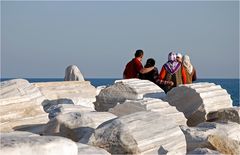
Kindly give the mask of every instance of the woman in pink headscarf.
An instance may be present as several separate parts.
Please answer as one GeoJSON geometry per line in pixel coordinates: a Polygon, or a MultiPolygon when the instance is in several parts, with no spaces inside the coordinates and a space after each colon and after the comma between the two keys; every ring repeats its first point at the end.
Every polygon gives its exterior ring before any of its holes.
{"type": "Polygon", "coordinates": [[[159,85],[166,93],[172,89],[172,88],[177,86],[181,84],[185,84],[186,82],[186,77],[185,70],[182,69],[181,64],[176,59],[176,55],[174,52],[170,52],[168,56],[168,60],[162,67],[161,72],[160,70],[159,81],[159,85]]]}
{"type": "Polygon", "coordinates": [[[196,72],[196,71],[192,64],[191,65],[190,57],[188,55],[184,55],[183,58],[182,66],[185,71],[186,75],[186,83],[189,84],[190,84],[197,79],[196,72]]]}

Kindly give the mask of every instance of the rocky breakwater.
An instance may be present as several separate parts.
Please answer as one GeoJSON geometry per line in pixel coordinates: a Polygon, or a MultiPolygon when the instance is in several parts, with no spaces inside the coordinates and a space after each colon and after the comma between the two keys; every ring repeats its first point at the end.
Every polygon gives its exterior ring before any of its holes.
{"type": "MultiPolygon", "coordinates": [[[[187,124],[190,126],[195,126],[200,123],[205,121],[217,119],[218,115],[214,115],[212,114],[221,109],[230,108],[232,107],[232,101],[230,96],[225,89],[223,89],[220,85],[216,85],[213,83],[198,83],[194,84],[182,85],[173,89],[169,92],[168,91],[166,99],[169,104],[176,107],[178,111],[183,112],[186,118],[188,119],[187,124]]],[[[235,117],[239,117],[239,112],[235,112],[235,117]]],[[[238,110],[240,109],[235,109],[238,110]]]]}
{"type": "Polygon", "coordinates": [[[43,154],[55,155],[60,154],[131,154],[189,154],[194,153],[205,154],[209,153],[224,154],[239,154],[239,108],[231,106],[231,100],[226,91],[219,86],[210,83],[197,83],[189,85],[183,85],[173,89],[166,95],[161,88],[149,81],[134,79],[116,81],[112,86],[102,88],[100,92],[96,97],[97,91],[88,81],[68,81],[62,82],[30,83],[25,80],[19,79],[17,80],[12,80],[1,83],[0,113],[1,115],[1,145],[0,154],[16,154],[25,155],[30,154],[34,155],[43,154]],[[16,132],[10,132],[10,131],[19,129],[19,126],[34,125],[43,123],[43,127],[30,130],[22,127],[22,130],[39,134],[16,132]],[[34,132],[37,130],[42,132],[34,132]]]}

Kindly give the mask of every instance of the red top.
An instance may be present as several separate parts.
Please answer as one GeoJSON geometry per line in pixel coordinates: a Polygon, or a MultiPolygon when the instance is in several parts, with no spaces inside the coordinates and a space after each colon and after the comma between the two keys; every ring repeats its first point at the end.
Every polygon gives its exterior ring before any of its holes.
{"type": "Polygon", "coordinates": [[[123,73],[124,79],[134,78],[138,78],[138,73],[140,73],[140,71],[143,67],[141,62],[136,58],[133,59],[129,62],[128,63],[125,68],[124,72],[123,73]]]}
{"type": "MultiPolygon", "coordinates": [[[[160,80],[164,80],[165,77],[167,73],[167,71],[164,66],[163,66],[160,72],[159,77],[160,80]]],[[[183,84],[186,84],[187,82],[186,74],[184,69],[182,67],[182,76],[183,84]]]]}

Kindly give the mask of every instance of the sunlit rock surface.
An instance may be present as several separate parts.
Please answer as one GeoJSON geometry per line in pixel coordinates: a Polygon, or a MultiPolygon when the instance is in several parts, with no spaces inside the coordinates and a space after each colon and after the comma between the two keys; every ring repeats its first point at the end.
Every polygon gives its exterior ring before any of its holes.
{"type": "Polygon", "coordinates": [[[14,133],[10,135],[9,134],[1,133],[0,154],[3,155],[78,155],[78,147],[76,143],[66,138],[53,136],[33,136],[29,135],[23,136],[25,135],[14,134],[14,133]]]}
{"type": "Polygon", "coordinates": [[[211,112],[216,111],[223,108],[228,108],[232,107],[232,101],[230,97],[230,96],[225,89],[221,88],[221,86],[220,85],[216,85],[213,83],[194,83],[196,84],[181,85],[178,87],[173,88],[172,90],[167,93],[167,95],[166,99],[169,103],[171,105],[176,106],[176,107],[179,111],[183,112],[186,118],[188,119],[187,124],[190,126],[194,126],[198,124],[207,120],[207,115],[211,112]]]}
{"type": "Polygon", "coordinates": [[[95,87],[91,85],[89,81],[64,81],[62,82],[50,82],[34,83],[35,86],[38,87],[42,94],[49,100],[66,99],[70,99],[76,105],[80,105],[88,107],[90,107],[94,110],[94,106],[93,102],[97,99],[95,97],[97,92],[95,87]]]}
{"type": "Polygon", "coordinates": [[[177,124],[182,125],[186,125],[186,123],[187,119],[185,117],[183,113],[176,110],[176,107],[169,105],[170,104],[166,102],[161,100],[162,99],[148,98],[144,98],[141,100],[127,100],[123,103],[122,104],[118,104],[114,107],[109,109],[109,113],[110,112],[118,116],[121,116],[137,112],[142,111],[154,111],[158,112],[163,115],[169,118],[171,118],[175,120],[177,124]]]}
{"type": "Polygon", "coordinates": [[[132,79],[129,79],[125,80],[119,80],[115,81],[115,84],[105,88],[101,90],[97,97],[96,96],[95,109],[98,111],[107,111],[110,109],[108,108],[113,108],[118,103],[122,103],[126,101],[127,100],[137,100],[145,98],[143,97],[160,98],[164,98],[165,94],[163,90],[158,86],[154,84],[154,83],[147,80],[132,79]]]}
{"type": "MultiPolygon", "coordinates": [[[[213,147],[209,140],[209,136],[214,135],[221,137],[225,137],[225,139],[223,138],[214,138],[218,140],[218,142],[224,144],[224,143],[228,143],[227,145],[232,145],[231,142],[229,144],[227,140],[227,139],[231,139],[229,141],[233,140],[234,141],[240,142],[240,126],[238,123],[232,122],[223,123],[211,122],[200,123],[197,127],[191,127],[181,126],[181,128],[186,137],[187,147],[188,152],[192,151],[197,148],[207,148],[213,150],[214,150],[218,147],[213,147]]],[[[219,149],[216,150],[222,153],[219,149]]],[[[240,145],[238,146],[239,148],[240,146],[240,145]]]]}
{"type": "Polygon", "coordinates": [[[139,112],[117,118],[104,123],[99,126],[91,137],[89,143],[90,144],[99,147],[103,148],[109,152],[113,154],[167,154],[165,153],[174,154],[186,154],[186,143],[184,135],[176,123],[171,119],[159,114],[158,112],[142,111],[144,112],[139,112]]]}
{"type": "Polygon", "coordinates": [[[66,137],[71,139],[75,141],[79,141],[81,139],[87,139],[92,133],[96,127],[102,123],[111,119],[116,118],[116,116],[110,113],[106,112],[81,112],[83,113],[77,112],[69,112],[71,113],[60,114],[54,118],[49,121],[45,129],[44,135],[56,135],[66,137]]]}
{"type": "Polygon", "coordinates": [[[22,125],[26,125],[46,123],[48,120],[47,116],[43,109],[42,104],[42,103],[45,99],[45,98],[42,94],[37,87],[30,83],[26,80],[22,79],[16,79],[12,80],[1,82],[0,97],[0,112],[1,116],[0,125],[0,131],[3,132],[12,131],[14,127],[22,128],[21,127],[22,125]]]}
{"type": "Polygon", "coordinates": [[[78,155],[111,155],[110,153],[103,149],[95,147],[88,145],[83,144],[81,143],[77,143],[78,149],[78,155]]]}

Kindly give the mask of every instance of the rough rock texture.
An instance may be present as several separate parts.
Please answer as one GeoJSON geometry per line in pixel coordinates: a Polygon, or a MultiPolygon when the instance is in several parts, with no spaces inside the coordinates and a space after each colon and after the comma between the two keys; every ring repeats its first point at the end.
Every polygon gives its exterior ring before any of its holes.
{"type": "Polygon", "coordinates": [[[179,112],[174,106],[168,105],[170,104],[166,102],[161,100],[162,99],[150,98],[144,98],[141,100],[127,100],[122,104],[117,104],[114,108],[110,108],[109,111],[110,112],[118,116],[121,116],[137,112],[142,111],[154,111],[158,112],[163,115],[169,118],[173,118],[176,122],[177,124],[182,125],[186,125],[187,120],[182,112],[179,112]]]}
{"type": "Polygon", "coordinates": [[[51,119],[55,117],[60,114],[63,114],[71,112],[84,112],[88,111],[88,112],[92,111],[96,111],[89,107],[78,105],[74,105],[74,104],[71,99],[60,99],[56,100],[45,100],[43,103],[44,112],[49,113],[49,119],[51,119]]]}
{"type": "Polygon", "coordinates": [[[100,148],[99,148],[88,145],[83,144],[81,143],[77,143],[78,149],[78,155],[112,155],[105,150],[100,148]]]}
{"type": "Polygon", "coordinates": [[[117,80],[114,85],[107,87],[101,90],[97,97],[96,96],[95,109],[98,111],[107,111],[110,109],[108,108],[113,108],[117,103],[121,103],[120,104],[124,102],[128,99],[129,100],[136,100],[143,99],[143,97],[160,98],[164,98],[165,94],[163,90],[158,86],[151,82],[147,80],[132,79],[129,79],[125,80],[117,80]]]}
{"type": "Polygon", "coordinates": [[[77,155],[78,153],[78,147],[75,142],[72,141],[68,139],[62,137],[50,136],[37,136],[25,135],[27,136],[15,134],[9,135],[10,134],[1,133],[0,154],[3,155],[61,155],[77,155]]]}
{"type": "Polygon", "coordinates": [[[232,101],[229,94],[228,95],[227,91],[220,86],[213,83],[194,83],[196,84],[181,85],[178,87],[174,88],[169,92],[167,94],[166,100],[168,101],[170,105],[176,106],[176,107],[179,111],[183,112],[186,118],[188,119],[187,124],[190,126],[195,126],[200,123],[206,121],[208,113],[224,108],[228,108],[232,107],[232,101]]]}
{"type": "Polygon", "coordinates": [[[112,154],[164,154],[168,153],[169,154],[173,153],[186,154],[186,143],[184,135],[178,126],[173,120],[161,115],[157,112],[143,111],[123,116],[109,121],[102,124],[95,130],[94,134],[90,137],[89,144],[99,147],[103,148],[112,154]]]}
{"type": "Polygon", "coordinates": [[[209,135],[208,137],[208,141],[215,149],[224,154],[239,155],[240,153],[240,141],[233,140],[229,138],[225,137],[227,136],[217,135],[209,135]]]}
{"type": "Polygon", "coordinates": [[[220,109],[220,110],[208,113],[207,117],[208,121],[229,121],[236,122],[240,124],[240,107],[231,107],[233,108],[228,108],[220,109]]]}
{"type": "MultiPolygon", "coordinates": [[[[240,142],[240,131],[239,133],[240,126],[238,123],[232,122],[223,123],[211,122],[204,122],[206,123],[201,123],[196,127],[191,127],[181,126],[181,128],[183,132],[185,135],[187,143],[187,150],[188,152],[192,151],[197,148],[207,148],[213,150],[217,149],[209,142],[208,137],[211,135],[216,135],[223,136],[229,139],[234,140],[238,142],[240,142]]],[[[222,139],[223,140],[222,142],[226,140],[222,139]]],[[[231,145],[230,142],[229,145],[231,145]]]]}
{"type": "Polygon", "coordinates": [[[66,137],[71,139],[75,141],[79,141],[80,139],[84,139],[80,142],[84,142],[85,139],[87,140],[97,126],[104,122],[114,118],[116,118],[116,116],[110,113],[106,112],[81,112],[83,113],[75,112],[69,112],[71,113],[61,114],[54,118],[49,121],[45,129],[45,135],[56,135],[66,137]]]}
{"type": "Polygon", "coordinates": [[[42,93],[48,100],[67,99],[72,100],[72,102],[76,105],[80,105],[88,107],[90,107],[94,110],[94,106],[93,102],[97,99],[95,98],[96,94],[96,89],[95,87],[91,85],[89,81],[81,81],[83,82],[77,81],[64,81],[62,82],[50,82],[38,83],[34,83],[35,86],[39,88],[42,93]]]}
{"type": "Polygon", "coordinates": [[[219,152],[220,151],[211,150],[207,148],[198,148],[194,149],[194,150],[189,152],[187,155],[224,155],[219,152]]]}
{"type": "Polygon", "coordinates": [[[64,81],[84,81],[84,78],[78,67],[75,65],[72,65],[68,66],[65,70],[65,74],[64,81]]]}
{"type": "Polygon", "coordinates": [[[0,131],[3,132],[12,131],[15,126],[27,125],[36,123],[36,121],[35,117],[43,117],[40,122],[37,122],[37,124],[42,123],[46,123],[48,120],[41,104],[45,98],[41,93],[38,88],[31,84],[26,80],[22,79],[15,79],[13,80],[12,80],[1,82],[0,97],[0,112],[1,116],[0,125],[0,131]],[[29,121],[24,121],[27,119],[29,121]]]}

